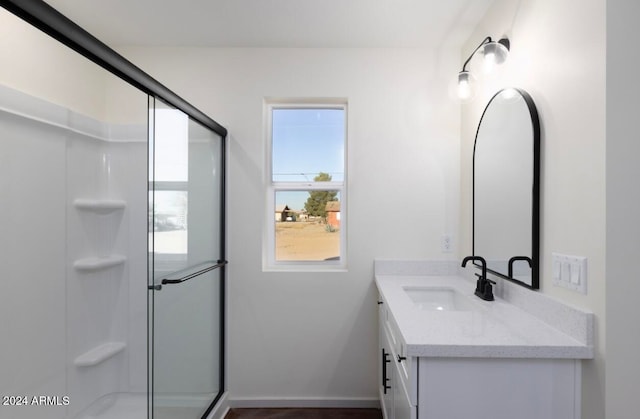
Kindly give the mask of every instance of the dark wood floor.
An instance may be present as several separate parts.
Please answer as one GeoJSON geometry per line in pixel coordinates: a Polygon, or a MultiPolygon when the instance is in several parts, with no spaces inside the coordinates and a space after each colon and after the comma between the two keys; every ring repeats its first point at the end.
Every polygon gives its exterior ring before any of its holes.
{"type": "Polygon", "coordinates": [[[243,408],[234,408],[229,411],[224,419],[382,419],[382,414],[380,409],[361,409],[339,408],[243,408]]]}

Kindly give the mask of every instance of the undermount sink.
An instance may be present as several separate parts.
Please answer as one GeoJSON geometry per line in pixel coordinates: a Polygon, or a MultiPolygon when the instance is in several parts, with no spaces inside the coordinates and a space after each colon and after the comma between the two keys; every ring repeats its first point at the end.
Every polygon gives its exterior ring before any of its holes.
{"type": "Polygon", "coordinates": [[[471,311],[476,308],[473,303],[469,301],[469,299],[452,288],[446,287],[427,287],[414,286],[410,287],[403,287],[403,289],[417,308],[422,310],[445,311],[471,311]]]}

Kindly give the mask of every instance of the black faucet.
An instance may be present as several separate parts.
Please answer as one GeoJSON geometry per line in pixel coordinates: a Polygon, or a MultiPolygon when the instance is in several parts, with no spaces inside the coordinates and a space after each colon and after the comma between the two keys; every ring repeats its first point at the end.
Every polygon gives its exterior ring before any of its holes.
{"type": "Polygon", "coordinates": [[[475,274],[478,278],[476,285],[475,295],[486,301],[494,301],[494,296],[492,290],[492,283],[495,284],[495,283],[487,278],[487,266],[486,261],[483,257],[477,256],[468,256],[463,259],[461,267],[465,267],[468,261],[472,260],[481,262],[482,274],[475,274]]]}
{"type": "Polygon", "coordinates": [[[531,268],[532,264],[532,259],[526,256],[515,256],[511,258],[510,258],[508,262],[508,276],[513,279],[514,278],[513,271],[513,266],[514,262],[519,261],[526,261],[531,268]]]}

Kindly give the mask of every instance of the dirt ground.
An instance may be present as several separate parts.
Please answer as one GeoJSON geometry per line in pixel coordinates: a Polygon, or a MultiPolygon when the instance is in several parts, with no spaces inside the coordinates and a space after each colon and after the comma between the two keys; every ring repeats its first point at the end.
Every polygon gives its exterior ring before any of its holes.
{"type": "MultiPolygon", "coordinates": [[[[318,261],[338,257],[340,253],[340,233],[337,229],[333,232],[326,231],[326,224],[313,221],[306,222],[299,221],[297,222],[276,222],[276,233],[275,237],[276,245],[276,260],[283,261],[318,261]]],[[[177,230],[175,231],[154,231],[155,239],[154,245],[156,253],[187,253],[187,230],[177,230]]]]}
{"type": "Polygon", "coordinates": [[[326,260],[324,259],[339,257],[340,253],[340,233],[337,229],[333,232],[326,231],[326,224],[314,222],[276,222],[275,236],[276,260],[311,261],[326,260]]]}

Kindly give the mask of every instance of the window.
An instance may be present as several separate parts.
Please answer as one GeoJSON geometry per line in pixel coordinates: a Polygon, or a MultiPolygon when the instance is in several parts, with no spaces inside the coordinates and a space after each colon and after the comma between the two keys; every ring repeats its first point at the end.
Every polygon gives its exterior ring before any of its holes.
{"type": "Polygon", "coordinates": [[[170,107],[154,99],[149,114],[149,234],[148,241],[150,254],[153,259],[154,274],[161,275],[167,274],[216,260],[221,251],[222,230],[219,216],[222,210],[220,206],[223,195],[222,173],[223,165],[222,144],[220,136],[189,117],[181,111],[170,107]]]}
{"type": "Polygon", "coordinates": [[[265,269],[287,270],[344,269],[346,265],[346,161],[346,102],[315,104],[267,103],[266,109],[268,148],[267,175],[267,199],[265,261],[265,269]]]}
{"type": "Polygon", "coordinates": [[[188,116],[180,111],[175,109],[156,108],[153,112],[154,130],[154,141],[150,142],[150,152],[153,157],[153,163],[150,167],[154,172],[150,174],[150,178],[154,180],[153,186],[154,190],[149,193],[149,208],[153,210],[153,231],[149,232],[150,236],[149,245],[153,246],[149,251],[154,253],[157,265],[168,271],[174,271],[182,268],[187,263],[188,247],[188,213],[189,149],[189,123],[188,116]]]}

